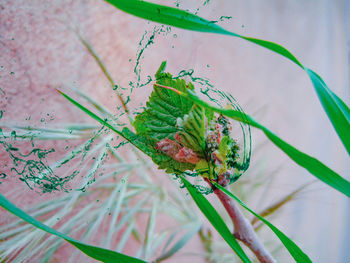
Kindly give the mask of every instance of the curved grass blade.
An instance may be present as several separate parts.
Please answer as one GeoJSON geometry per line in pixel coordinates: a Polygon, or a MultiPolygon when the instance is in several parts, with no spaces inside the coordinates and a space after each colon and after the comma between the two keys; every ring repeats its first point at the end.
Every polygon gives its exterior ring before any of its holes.
{"type": "Polygon", "coordinates": [[[176,27],[189,30],[227,35],[241,38],[266,48],[287,58],[306,71],[310,78],[317,94],[333,126],[349,154],[350,154],[350,120],[349,107],[329,89],[322,79],[314,72],[301,64],[292,53],[282,46],[273,42],[244,36],[228,31],[221,27],[209,21],[191,13],[179,9],[146,2],[137,0],[104,0],[107,2],[125,12],[141,18],[176,27]]]}
{"type": "Polygon", "coordinates": [[[212,182],[215,187],[216,187],[234,199],[243,207],[263,222],[275,233],[295,260],[296,262],[305,263],[312,263],[311,259],[289,238],[282,232],[276,227],[267,220],[262,217],[256,213],[248,207],[237,197],[229,191],[220,185],[214,182],[212,182]]]}
{"type": "Polygon", "coordinates": [[[77,102],[67,95],[61,91],[56,89],[57,91],[69,101],[87,114],[105,126],[109,128],[113,131],[117,133],[119,135],[124,137],[122,133],[122,131],[118,130],[107,122],[93,113],[89,110],[77,102]]]}
{"type": "Polygon", "coordinates": [[[12,203],[1,194],[0,195],[0,206],[15,215],[22,219],[28,223],[46,232],[59,237],[65,240],[71,244],[90,257],[103,262],[111,263],[115,262],[126,263],[133,262],[137,263],[146,262],[139,259],[135,258],[119,253],[99,247],[93,246],[83,243],[53,229],[42,223],[29,215],[20,209],[12,203]]]}
{"type": "Polygon", "coordinates": [[[235,238],[226,225],[223,220],[218,213],[205,197],[200,193],[198,191],[191,183],[181,176],[181,179],[188,191],[199,208],[209,221],[232,249],[233,249],[239,258],[244,262],[251,262],[235,238]]]}
{"type": "Polygon", "coordinates": [[[320,180],[349,197],[350,197],[350,182],[345,179],[329,168],[321,162],[314,158],[300,151],[280,138],[271,131],[256,121],[251,117],[241,112],[229,109],[218,108],[214,106],[210,105],[196,96],[193,92],[189,91],[185,93],[173,90],[184,96],[188,96],[190,98],[195,102],[203,107],[208,108],[223,115],[227,116],[238,121],[246,123],[263,131],[270,140],[272,142],[283,151],[295,162],[299,165],[303,167],[320,180]]]}
{"type": "Polygon", "coordinates": [[[338,135],[341,139],[343,143],[349,154],[350,154],[350,110],[344,102],[335,94],[329,89],[320,76],[310,69],[306,68],[305,69],[313,83],[320,101],[327,114],[331,120],[334,127],[338,135]]]}
{"type": "Polygon", "coordinates": [[[101,124],[110,129],[131,143],[140,150],[149,156],[152,157],[154,150],[149,147],[145,144],[138,140],[137,136],[127,128],[123,128],[123,130],[119,130],[115,127],[110,124],[105,120],[101,118],[79,103],[61,91],[57,90],[60,94],[66,98],[67,100],[80,109],[88,115],[97,121],[101,124]]]}
{"type": "Polygon", "coordinates": [[[119,91],[114,89],[115,87],[115,82],[110,74],[107,69],[103,62],[97,54],[93,49],[91,45],[76,31],[74,31],[81,42],[85,47],[98,65],[105,76],[108,80],[110,82],[111,86],[116,93],[118,97],[118,98],[122,105],[126,114],[128,114],[129,120],[132,124],[132,116],[131,116],[127,106],[119,91]]]}
{"type": "MultiPolygon", "coordinates": [[[[215,24],[207,20],[183,10],[166,6],[150,3],[145,1],[133,0],[104,0],[119,9],[125,12],[138,17],[152,21],[173,26],[189,30],[204,32],[219,33],[226,34],[230,34],[230,32],[215,24]]],[[[235,36],[239,36],[237,33],[235,36]]]]}
{"type": "MultiPolygon", "coordinates": [[[[260,216],[265,217],[269,216],[275,213],[286,204],[289,202],[290,202],[302,191],[311,184],[315,182],[316,181],[312,181],[312,182],[305,184],[289,194],[280,200],[274,203],[273,203],[261,212],[259,214],[260,216]]],[[[257,217],[254,217],[250,224],[255,225],[253,224],[257,223],[258,219],[257,217]]],[[[255,227],[255,231],[256,230],[262,225],[255,227]]]]}

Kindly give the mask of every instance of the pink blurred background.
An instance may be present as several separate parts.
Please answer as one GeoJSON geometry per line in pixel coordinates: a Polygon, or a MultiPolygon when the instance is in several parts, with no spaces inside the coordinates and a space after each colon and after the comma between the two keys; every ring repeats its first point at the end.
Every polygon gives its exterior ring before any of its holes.
{"type": "MultiPolygon", "coordinates": [[[[61,123],[91,121],[87,116],[69,104],[54,89],[58,87],[67,90],[72,87],[79,88],[115,113],[118,102],[107,81],[96,64],[70,28],[78,30],[92,45],[107,66],[111,74],[120,85],[125,87],[135,78],[133,72],[138,44],[145,30],[152,30],[154,24],[123,13],[101,0],[77,1],[0,1],[0,86],[4,93],[0,95],[0,110],[4,111],[4,116],[0,121],[39,126],[43,117],[47,127],[61,123]]],[[[238,101],[245,111],[297,148],[315,157],[349,180],[350,168],[349,157],[333,129],[317,98],[310,81],[304,72],[290,61],[265,49],[239,39],[226,36],[198,33],[173,28],[168,36],[156,36],[155,44],[146,50],[142,63],[142,77],[153,75],[163,59],[168,61],[167,71],[175,73],[183,69],[193,68],[197,76],[205,76],[218,88],[231,93],[238,101]]],[[[216,20],[221,16],[232,16],[232,19],[219,23],[227,29],[243,35],[274,41],[286,47],[305,65],[320,74],[331,89],[349,105],[350,99],[349,77],[350,15],[350,1],[313,0],[307,1],[212,1],[202,7],[203,1],[191,1],[181,2],[180,8],[195,11],[195,7],[200,7],[199,15],[210,20],[216,20]]],[[[272,222],[290,237],[316,262],[347,262],[350,239],[350,228],[348,223],[350,214],[350,202],[346,197],[322,183],[315,183],[296,200],[286,206],[272,222]]],[[[252,196],[248,205],[257,211],[301,185],[315,179],[309,173],[295,164],[270,142],[266,142],[263,153],[252,156],[252,167],[262,164],[269,171],[280,169],[268,189],[268,197],[263,204],[252,196]]],[[[22,208],[49,198],[54,198],[55,194],[43,195],[29,190],[27,186],[15,177],[7,177],[0,186],[1,193],[22,208]]],[[[130,107],[138,105],[150,94],[150,85],[132,94],[130,107]]],[[[50,158],[59,158],[63,153],[64,142],[47,141],[41,145],[58,150],[50,158]]],[[[267,140],[260,131],[252,129],[253,148],[267,140]]],[[[12,162],[5,151],[0,151],[1,170],[12,162]]],[[[0,224],[7,224],[11,219],[10,214],[0,209],[0,224]]],[[[60,262],[64,262],[72,250],[61,250],[60,262]]],[[[204,262],[199,259],[181,257],[181,262],[204,262]]],[[[175,1],[157,1],[173,6],[175,1]]],[[[283,263],[291,260],[288,256],[283,263]]],[[[183,249],[189,251],[191,246],[183,249]]],[[[266,235],[273,235],[266,231],[266,235]]]]}

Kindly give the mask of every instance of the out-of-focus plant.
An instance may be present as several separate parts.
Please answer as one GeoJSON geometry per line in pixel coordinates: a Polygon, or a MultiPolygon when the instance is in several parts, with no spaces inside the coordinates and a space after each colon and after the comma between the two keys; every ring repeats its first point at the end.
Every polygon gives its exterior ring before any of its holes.
{"type": "MultiPolygon", "coordinates": [[[[239,148],[237,143],[231,136],[230,132],[232,128],[230,122],[224,116],[225,111],[207,104],[196,96],[193,85],[164,72],[166,62],[163,62],[155,76],[156,82],[146,108],[132,123],[136,130],[136,134],[126,127],[121,129],[110,124],[67,95],[61,92],[63,96],[87,114],[124,138],[140,150],[152,158],[153,162],[168,173],[177,175],[188,190],[198,206],[214,227],[243,262],[250,262],[248,257],[238,243],[236,238],[244,242],[255,254],[261,262],[274,262],[273,258],[257,237],[251,224],[246,220],[237,207],[219,187],[226,186],[238,179],[242,172],[247,169],[249,162],[250,148],[243,144],[243,152],[239,154],[239,148]],[[209,184],[209,191],[213,190],[223,204],[233,221],[236,234],[232,235],[218,213],[202,194],[203,186],[194,186],[188,181],[189,177],[201,178],[209,184]],[[245,151],[249,151],[248,158],[245,151]],[[215,111],[220,113],[217,117],[215,111]]],[[[277,235],[296,261],[304,262],[311,261],[295,243],[269,222],[248,208],[238,199],[234,196],[242,206],[259,218],[277,235]]],[[[238,114],[242,120],[248,121],[250,117],[240,111],[228,109],[228,113],[238,114]]],[[[218,91],[221,96],[231,103],[231,97],[218,91]]],[[[211,100],[216,101],[210,95],[211,100]]]]}

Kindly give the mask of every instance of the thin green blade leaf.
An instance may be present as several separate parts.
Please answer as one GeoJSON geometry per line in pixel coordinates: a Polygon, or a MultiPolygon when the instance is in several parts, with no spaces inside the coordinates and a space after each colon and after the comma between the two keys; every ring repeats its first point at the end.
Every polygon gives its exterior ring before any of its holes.
{"type": "Polygon", "coordinates": [[[200,193],[198,191],[191,183],[181,176],[181,179],[190,194],[195,202],[202,212],[207,218],[209,221],[223,238],[230,246],[240,258],[244,262],[251,262],[243,250],[218,213],[205,197],[200,193]]]}
{"type": "Polygon", "coordinates": [[[198,16],[176,8],[135,0],[104,0],[121,10],[135,16],[156,22],[184,29],[190,30],[228,35],[241,38],[266,48],[287,58],[299,66],[306,71],[310,78],[323,107],[325,110],[332,124],[341,140],[350,155],[350,126],[349,115],[350,109],[342,100],[333,93],[316,73],[301,64],[292,53],[282,46],[273,42],[244,36],[228,31],[221,27],[209,21],[198,16]]]}
{"type": "Polygon", "coordinates": [[[256,44],[266,48],[283,56],[287,58],[302,68],[304,68],[304,67],[291,52],[282,46],[276,43],[269,41],[253,38],[240,35],[237,35],[237,37],[244,39],[248,41],[256,44]]]}
{"type": "Polygon", "coordinates": [[[166,6],[151,3],[143,1],[135,0],[104,0],[119,9],[125,12],[138,17],[152,21],[173,26],[178,27],[184,29],[203,32],[207,32],[228,34],[232,34],[232,33],[213,23],[207,20],[183,10],[166,6]]]}
{"type": "Polygon", "coordinates": [[[81,242],[63,234],[59,232],[52,228],[51,228],[32,217],[20,209],[12,203],[1,194],[0,195],[0,206],[30,224],[46,232],[59,237],[65,240],[71,244],[90,257],[103,262],[113,263],[115,262],[126,263],[133,262],[137,263],[146,262],[139,259],[135,258],[119,253],[113,251],[98,247],[89,245],[81,242]]]}
{"type": "Polygon", "coordinates": [[[148,145],[150,145],[145,141],[141,140],[142,138],[136,135],[127,128],[123,128],[122,132],[110,124],[105,120],[101,118],[79,103],[66,94],[61,91],[57,90],[60,94],[66,98],[67,100],[80,109],[85,113],[97,121],[101,124],[107,127],[131,143],[140,150],[146,154],[151,157],[153,157],[155,150],[150,148],[148,145]]]}
{"type": "Polygon", "coordinates": [[[256,121],[251,117],[241,112],[229,109],[218,108],[214,106],[210,105],[199,98],[192,92],[188,90],[187,94],[181,93],[183,96],[187,96],[195,102],[203,107],[208,108],[223,115],[227,116],[235,120],[246,123],[263,131],[268,138],[279,148],[284,152],[295,162],[299,165],[303,167],[320,180],[349,197],[350,197],[350,182],[345,179],[332,170],[321,162],[314,158],[300,151],[280,138],[271,131],[256,121]]]}
{"type": "Polygon", "coordinates": [[[276,227],[267,220],[262,217],[256,213],[248,207],[237,197],[226,189],[220,185],[214,182],[212,182],[214,186],[218,188],[226,194],[233,198],[234,199],[243,207],[255,216],[257,217],[263,222],[274,232],[284,245],[290,253],[295,260],[297,262],[304,263],[308,262],[312,262],[310,258],[289,238],[282,232],[276,227]]]}
{"type": "Polygon", "coordinates": [[[118,130],[107,122],[92,112],[70,97],[61,91],[57,90],[58,92],[74,105],[76,106],[88,115],[99,122],[103,125],[109,128],[121,136],[123,136],[122,131],[118,130]]]}
{"type": "Polygon", "coordinates": [[[178,162],[174,160],[170,157],[161,153],[155,149],[155,139],[153,138],[142,136],[137,135],[131,131],[127,128],[123,128],[121,131],[107,122],[107,121],[101,118],[79,103],[61,91],[57,91],[62,95],[69,101],[88,115],[97,121],[101,124],[107,127],[121,136],[141,151],[152,158],[153,162],[159,165],[159,169],[166,169],[167,172],[184,171],[193,168],[193,164],[183,163],[178,162]]]}
{"type": "Polygon", "coordinates": [[[309,76],[314,86],[319,99],[338,135],[341,139],[345,147],[350,155],[350,110],[342,100],[328,88],[320,76],[310,69],[307,68],[305,69],[309,76]]]}

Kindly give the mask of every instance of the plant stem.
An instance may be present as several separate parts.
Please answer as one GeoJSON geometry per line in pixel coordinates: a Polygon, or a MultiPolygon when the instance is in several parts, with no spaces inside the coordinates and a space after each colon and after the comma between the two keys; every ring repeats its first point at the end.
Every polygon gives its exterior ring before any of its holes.
{"type": "Polygon", "coordinates": [[[115,88],[116,83],[111,76],[108,71],[104,64],[97,54],[93,49],[91,45],[76,31],[75,32],[77,36],[81,42],[87,49],[89,53],[95,60],[98,65],[110,83],[113,90],[115,90],[118,97],[123,107],[125,112],[128,116],[129,117],[129,121],[132,122],[132,117],[124,100],[119,92],[115,88]]]}
{"type": "Polygon", "coordinates": [[[235,238],[241,241],[254,253],[258,260],[262,263],[275,263],[276,261],[269,252],[264,246],[257,235],[248,219],[244,217],[237,204],[235,201],[219,189],[212,186],[212,185],[208,179],[206,179],[207,183],[212,187],[214,192],[217,196],[225,208],[229,215],[233,223],[234,227],[234,234],[235,238]]]}

